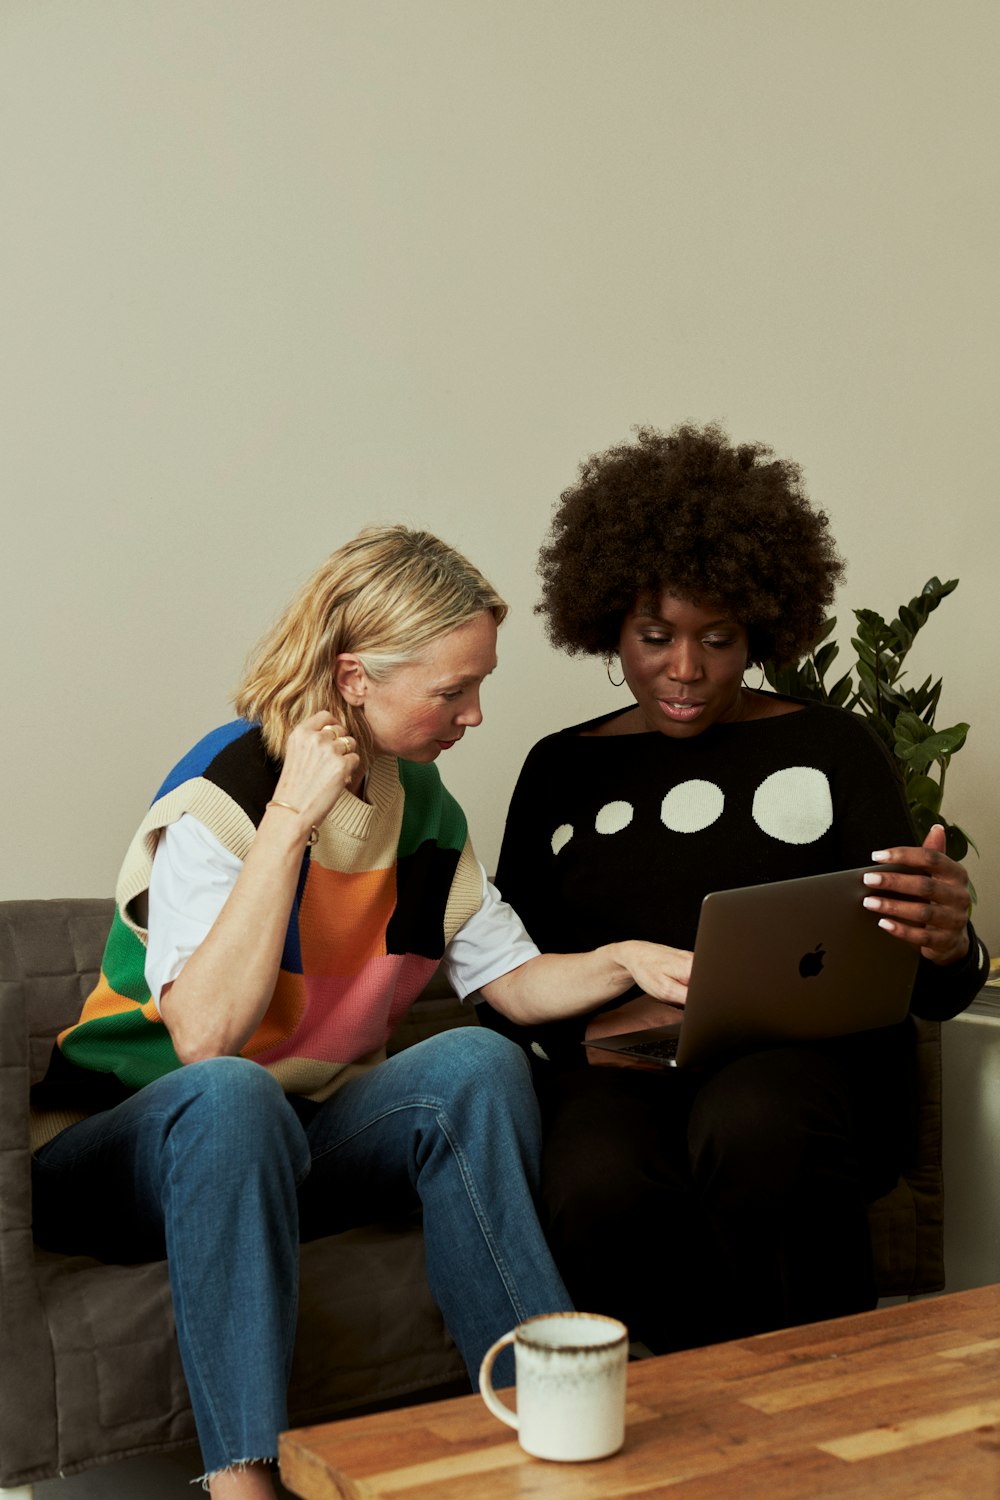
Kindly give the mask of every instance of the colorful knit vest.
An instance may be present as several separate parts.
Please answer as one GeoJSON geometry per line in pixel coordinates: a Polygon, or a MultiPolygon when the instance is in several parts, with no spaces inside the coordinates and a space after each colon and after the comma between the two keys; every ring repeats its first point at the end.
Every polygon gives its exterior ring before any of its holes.
{"type": "MultiPolygon", "coordinates": [[[[435,767],[378,757],[368,773],[365,803],[345,792],[322,827],[318,843],[304,854],[273,997],[260,1025],[241,1052],[272,1071],[286,1090],[323,1099],[334,1089],[348,1064],[370,1065],[384,1057],[384,1044],[434,971],[449,940],[481,903],[481,875],[469,842],[465,814],[443,786],[435,767]]],[[[235,856],[244,860],[282,768],[265,753],[259,728],[240,721],[210,733],[176,766],[162,785],[127,854],[117,884],[115,914],[97,986],[86,1001],[79,1021],[57,1038],[65,1059],[81,1068],[114,1074],[127,1088],[139,1088],[180,1065],[145,980],[145,897],[159,832],[187,811],[198,817],[235,856]]]]}

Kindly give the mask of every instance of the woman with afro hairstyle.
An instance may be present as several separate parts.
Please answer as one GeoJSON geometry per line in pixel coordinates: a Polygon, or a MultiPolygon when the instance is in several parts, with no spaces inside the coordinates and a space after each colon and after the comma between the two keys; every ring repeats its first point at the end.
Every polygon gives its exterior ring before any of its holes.
{"type": "MultiPolygon", "coordinates": [[[[577,484],[563,493],[540,562],[543,612],[553,643],[573,654],[619,660],[629,705],[542,739],[527,756],[509,811],[496,882],[541,949],[565,952],[633,936],[672,946],[675,1004],[683,1006],[701,900],[709,891],[889,862],[905,871],[869,876],[865,903],[894,939],[920,949],[912,1013],[941,1020],[964,1009],[985,979],[984,953],[970,926],[967,874],[945,854],[942,828],[918,845],[895,767],[863,719],[844,710],[788,699],[744,685],[745,669],[764,660],[793,663],[813,646],[843,570],[823,513],[808,504],[798,468],[759,444],[733,446],[718,426],[639,429],[636,440],[585,461],[577,484]]],[[[876,1303],[866,1206],[896,1183],[914,1123],[914,1032],[910,1022],[829,1041],[751,1050],[705,1070],[637,1069],[581,1043],[678,1019],[680,1010],[636,990],[587,1016],[518,1028],[481,1005],[480,1016],[521,1042],[531,1057],[543,1116],[542,1212],[555,1259],[576,1305],[617,1315],[655,1352],[861,1311],[876,1303]]]]}

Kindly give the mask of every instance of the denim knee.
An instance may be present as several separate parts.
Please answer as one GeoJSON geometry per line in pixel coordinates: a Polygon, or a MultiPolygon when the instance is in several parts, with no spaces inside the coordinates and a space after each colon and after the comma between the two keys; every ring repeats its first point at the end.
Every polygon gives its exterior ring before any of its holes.
{"type": "Polygon", "coordinates": [[[260,1109],[265,1113],[284,1104],[284,1094],[276,1079],[265,1069],[251,1060],[238,1056],[219,1056],[187,1064],[170,1076],[173,1084],[193,1102],[203,1099],[215,1109],[243,1108],[260,1109]]]}
{"type": "Polygon", "coordinates": [[[477,1067],[495,1069],[516,1079],[522,1077],[530,1079],[530,1070],[523,1052],[516,1044],[500,1034],[482,1026],[475,1025],[453,1028],[436,1036],[435,1041],[444,1051],[449,1051],[458,1057],[464,1057],[477,1067]]]}
{"type": "Polygon", "coordinates": [[[277,1080],[265,1068],[247,1058],[224,1056],[188,1064],[171,1076],[175,1107],[172,1131],[197,1136],[209,1133],[214,1151],[231,1152],[233,1167],[259,1156],[267,1160],[283,1143],[298,1183],[308,1174],[310,1160],[307,1139],[277,1080]]]}
{"type": "Polygon", "coordinates": [[[499,1143],[502,1138],[522,1156],[535,1160],[539,1154],[541,1129],[538,1105],[527,1060],[515,1044],[488,1029],[471,1026],[456,1028],[432,1037],[418,1048],[410,1049],[411,1085],[419,1078],[419,1092],[442,1111],[470,1146],[476,1141],[499,1143]]]}
{"type": "Polygon", "coordinates": [[[470,1087],[480,1096],[495,1099],[529,1097],[534,1101],[534,1092],[528,1063],[521,1049],[508,1039],[486,1028],[469,1026],[455,1028],[433,1037],[435,1063],[457,1094],[470,1087]],[[482,1088],[485,1080],[491,1085],[487,1091],[482,1088]]]}

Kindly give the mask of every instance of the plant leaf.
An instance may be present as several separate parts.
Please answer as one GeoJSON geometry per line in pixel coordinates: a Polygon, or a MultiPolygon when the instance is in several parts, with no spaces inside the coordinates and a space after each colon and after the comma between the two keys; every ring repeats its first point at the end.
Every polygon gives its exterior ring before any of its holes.
{"type": "Polygon", "coordinates": [[[920,773],[907,776],[906,781],[906,792],[911,808],[917,806],[928,809],[936,818],[939,813],[942,799],[942,789],[939,783],[929,776],[920,773]]]}
{"type": "Polygon", "coordinates": [[[904,687],[905,663],[915,637],[941,602],[959,586],[957,578],[943,582],[935,575],[926,581],[919,594],[900,606],[890,624],[874,609],[854,609],[857,628],[850,640],[856,659],[829,688],[824,680],[840,650],[831,638],[837,624],[836,616],[825,619],[809,656],[790,667],[778,668],[767,662],[763,663],[766,681],[778,692],[794,698],[826,702],[863,716],[897,762],[917,833],[922,840],[936,822],[945,826],[948,855],[959,860],[975,845],[965,830],[947,822],[941,815],[944,773],[952,755],[964,746],[970,725],[962,723],[938,730],[934,724],[942,689],[942,679],[927,677],[919,687],[904,687]],[[940,779],[929,773],[939,768],[940,779]]]}
{"type": "MultiPolygon", "coordinates": [[[[953,754],[963,746],[970,726],[962,723],[946,730],[934,731],[917,720],[925,734],[922,739],[897,737],[894,746],[896,756],[918,771],[925,770],[937,761],[947,764],[953,754]]],[[[910,717],[901,715],[897,719],[897,731],[899,724],[899,718],[910,717]]]]}
{"type": "Polygon", "coordinates": [[[818,651],[814,653],[815,668],[819,678],[823,679],[827,670],[839,653],[839,645],[835,642],[829,642],[818,651]]]}
{"type": "MultiPolygon", "coordinates": [[[[951,859],[958,861],[964,859],[969,850],[970,842],[966,834],[958,825],[946,824],[946,852],[951,859]]],[[[972,893],[974,899],[974,889],[972,893]]]]}
{"type": "Polygon", "coordinates": [[[853,682],[849,673],[842,677],[828,691],[828,701],[838,707],[843,707],[853,691],[853,682]]]}

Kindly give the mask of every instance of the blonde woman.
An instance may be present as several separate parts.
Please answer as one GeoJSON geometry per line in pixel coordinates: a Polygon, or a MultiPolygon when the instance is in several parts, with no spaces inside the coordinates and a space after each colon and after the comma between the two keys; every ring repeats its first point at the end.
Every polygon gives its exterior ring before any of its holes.
{"type": "Polygon", "coordinates": [[[36,1236],[46,1245],[121,1260],[167,1255],[180,1345],[212,1495],[269,1496],[292,1351],[299,1238],[423,1206],[428,1282],[474,1379],[488,1344],[523,1316],[570,1306],[534,1214],[540,1127],[527,1065],[516,1045],[486,1029],[460,1028],[385,1059],[385,1043],[442,958],[461,997],[478,990],[516,1022],[581,1013],[633,986],[669,1001],[686,978],[686,958],[656,944],[620,942],[587,954],[542,956],[488,882],[473,852],[461,809],[444,788],[433,763],[482,720],[479,689],[496,664],[496,634],[507,607],[471,564],[432,535],[394,527],[366,530],[323,563],[258,648],[235,700],[240,719],[207,735],[169,774],[136,834],[118,877],[115,917],[98,986],[57,1048],[47,1090],[98,1112],[65,1127],[35,1153],[36,1236]]]}

